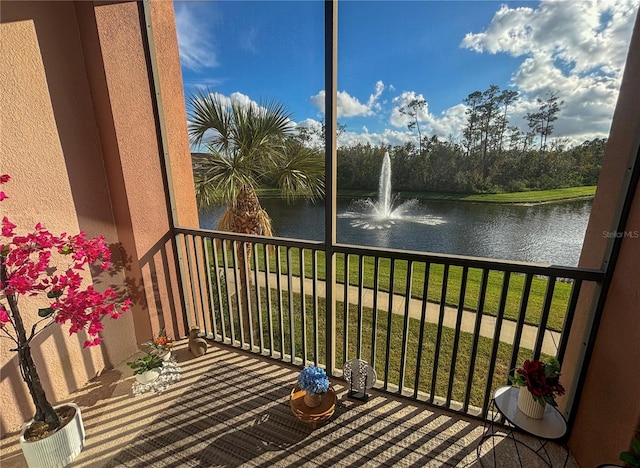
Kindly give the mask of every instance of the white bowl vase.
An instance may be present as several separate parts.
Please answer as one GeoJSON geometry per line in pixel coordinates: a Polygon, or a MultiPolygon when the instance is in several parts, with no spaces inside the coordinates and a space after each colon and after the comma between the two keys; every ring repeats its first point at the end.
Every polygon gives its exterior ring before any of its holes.
{"type": "Polygon", "coordinates": [[[20,437],[20,444],[27,463],[30,468],[59,468],[67,466],[70,463],[79,455],[83,448],[85,439],[85,433],[80,408],[76,405],[72,403],[66,403],[55,407],[72,406],[76,412],[72,420],[68,422],[65,426],[50,436],[40,440],[32,441],[27,441],[24,436],[25,431],[29,427],[33,420],[28,423],[24,428],[20,437]]]}
{"type": "Polygon", "coordinates": [[[527,416],[534,419],[543,419],[546,407],[546,402],[543,406],[537,401],[533,397],[530,391],[523,387],[519,389],[517,404],[518,409],[527,416]]]}
{"type": "Polygon", "coordinates": [[[162,354],[162,358],[165,362],[170,360],[172,356],[172,352],[169,350],[165,352],[167,353],[162,354]]]}
{"type": "Polygon", "coordinates": [[[144,372],[140,374],[135,375],[137,381],[142,384],[149,384],[155,381],[159,377],[161,372],[161,368],[155,368],[144,372]]]}

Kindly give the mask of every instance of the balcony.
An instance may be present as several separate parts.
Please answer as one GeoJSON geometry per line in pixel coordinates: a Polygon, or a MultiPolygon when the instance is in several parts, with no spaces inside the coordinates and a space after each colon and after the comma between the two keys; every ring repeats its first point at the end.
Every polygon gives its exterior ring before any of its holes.
{"type": "MultiPolygon", "coordinates": [[[[338,378],[331,379],[340,400],[333,418],[315,428],[294,418],[289,407],[289,393],[297,377],[298,367],[214,343],[202,358],[193,358],[184,340],[177,344],[175,352],[181,371],[181,379],[161,394],[146,393],[133,397],[131,371],[124,363],[94,379],[68,398],[82,408],[87,434],[85,449],[70,467],[129,466],[286,466],[479,466],[476,448],[483,431],[483,421],[375,390],[367,404],[346,399],[345,381],[338,378]]],[[[15,434],[6,434],[7,442],[2,449],[2,466],[16,468],[25,466],[15,434]]],[[[512,442],[497,437],[495,449],[501,466],[517,466],[517,455],[512,442]]],[[[547,448],[554,464],[562,465],[566,453],[563,446],[548,443],[547,448]]],[[[494,466],[490,441],[485,441],[481,451],[482,466],[494,466]]],[[[525,466],[536,466],[537,460],[520,448],[525,466]]],[[[519,434],[517,438],[534,445],[535,440],[519,434]]],[[[567,466],[577,466],[571,457],[567,466]]]]}
{"type": "MultiPolygon", "coordinates": [[[[563,375],[573,387],[561,403],[570,424],[569,445],[582,467],[617,462],[620,451],[626,450],[638,424],[640,377],[628,370],[639,357],[637,315],[640,216],[638,140],[640,99],[637,22],[580,264],[593,269],[576,269],[417,253],[379,250],[338,244],[262,238],[177,228],[198,226],[184,107],[173,7],[170,2],[3,2],[3,46],[0,57],[12,80],[0,80],[8,100],[3,109],[3,172],[20,174],[10,204],[25,226],[41,222],[58,232],[83,230],[92,235],[105,234],[122,269],[110,278],[96,277],[95,282],[131,292],[136,308],[106,329],[104,347],[84,351],[58,329],[43,337],[38,365],[49,384],[48,395],[56,402],[74,400],[82,406],[87,424],[87,446],[75,466],[104,466],[120,451],[123,463],[132,450],[150,454],[161,467],[167,457],[188,454],[190,461],[224,460],[223,464],[288,465],[303,461],[315,464],[376,461],[421,466],[476,464],[473,452],[485,419],[491,417],[491,393],[506,382],[508,371],[525,358],[555,354],[563,363],[563,375]],[[301,366],[312,363],[327,367],[339,396],[343,397],[342,362],[355,356],[369,361],[379,373],[373,401],[361,406],[347,401],[327,424],[311,432],[287,411],[287,395],[301,366]],[[124,360],[162,326],[182,338],[190,325],[197,325],[212,342],[212,351],[197,361],[179,344],[183,380],[161,395],[131,396],[132,370],[116,363],[124,360]],[[231,386],[232,396],[216,386],[198,399],[194,385],[221,363],[230,364],[231,377],[219,376],[216,382],[231,386]],[[290,432],[274,433],[269,421],[288,426],[290,432]],[[225,396],[230,403],[223,408],[206,406],[225,396]],[[241,453],[233,452],[236,442],[244,444],[241,453]],[[180,423],[195,414],[194,423],[180,423]]],[[[5,352],[0,359],[2,466],[22,466],[15,429],[34,412],[13,357],[5,352]]],[[[327,109],[335,108],[337,91],[333,78],[326,82],[327,109]]],[[[499,460],[511,460],[513,444],[497,443],[499,460]]],[[[482,456],[492,466],[491,455],[482,456]]]]}
{"type": "MultiPolygon", "coordinates": [[[[340,245],[334,246],[337,263],[335,285],[326,281],[325,246],[318,242],[247,236],[211,231],[177,229],[177,245],[183,255],[181,269],[188,324],[199,328],[210,339],[299,366],[313,364],[325,367],[329,375],[341,376],[342,363],[354,358],[367,360],[377,371],[379,389],[474,417],[487,418],[492,394],[497,387],[508,384],[508,374],[526,359],[554,356],[562,363],[583,283],[602,282],[603,272],[593,270],[340,245]]],[[[568,409],[564,416],[572,418],[568,409]]]]}

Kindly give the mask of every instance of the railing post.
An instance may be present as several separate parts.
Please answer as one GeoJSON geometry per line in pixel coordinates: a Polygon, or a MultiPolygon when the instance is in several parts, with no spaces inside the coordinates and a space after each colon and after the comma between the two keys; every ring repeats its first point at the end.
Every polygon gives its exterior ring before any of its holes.
{"type": "Polygon", "coordinates": [[[326,358],[326,368],[329,375],[333,375],[335,366],[336,306],[334,297],[335,285],[336,264],[334,247],[336,243],[336,177],[337,143],[336,135],[337,121],[337,8],[338,4],[337,0],[325,0],[325,144],[325,266],[326,304],[326,329],[325,334],[326,358]]]}
{"type": "MultiPolygon", "coordinates": [[[[186,238],[182,235],[185,245],[179,245],[179,235],[174,231],[178,224],[178,214],[170,160],[168,134],[166,126],[163,98],[160,85],[160,72],[157,58],[150,0],[145,0],[139,4],[139,10],[145,26],[142,30],[142,35],[145,46],[145,51],[148,62],[149,74],[149,81],[152,92],[151,96],[157,128],[159,148],[161,152],[160,165],[168,203],[167,208],[170,222],[171,244],[174,257],[177,264],[177,281],[180,285],[178,292],[183,314],[182,319],[182,325],[185,329],[185,336],[188,336],[190,327],[193,325],[191,316],[196,314],[195,307],[193,311],[184,287],[185,279],[185,253],[183,249],[186,244],[186,238]]],[[[180,328],[178,323],[174,323],[174,329],[177,333],[180,328]]]]}

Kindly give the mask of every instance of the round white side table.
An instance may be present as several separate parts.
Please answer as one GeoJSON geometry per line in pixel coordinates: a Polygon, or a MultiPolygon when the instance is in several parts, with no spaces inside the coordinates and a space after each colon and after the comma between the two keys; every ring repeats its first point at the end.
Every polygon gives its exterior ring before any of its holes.
{"type": "MultiPolygon", "coordinates": [[[[546,405],[545,412],[542,419],[533,419],[521,412],[517,407],[519,387],[504,386],[495,390],[492,402],[494,409],[494,417],[490,420],[488,426],[485,422],[484,431],[477,448],[477,453],[481,466],[480,450],[484,441],[498,437],[510,438],[514,444],[520,466],[524,466],[518,447],[521,446],[536,454],[547,466],[552,467],[551,458],[545,447],[549,441],[557,441],[566,435],[567,427],[566,421],[558,409],[550,405],[546,405]],[[514,432],[515,428],[538,439],[539,447],[535,448],[516,438],[514,432]],[[496,420],[502,417],[506,418],[508,431],[506,435],[496,433],[494,425],[496,420]]],[[[569,452],[565,445],[566,456],[563,466],[566,466],[569,456],[569,452]]],[[[494,466],[497,466],[494,444],[493,448],[494,458],[494,466]]]]}

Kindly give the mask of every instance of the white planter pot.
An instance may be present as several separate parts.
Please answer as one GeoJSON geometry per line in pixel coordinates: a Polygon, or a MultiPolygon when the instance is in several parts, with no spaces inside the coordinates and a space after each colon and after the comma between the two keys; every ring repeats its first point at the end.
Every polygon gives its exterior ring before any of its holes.
{"type": "Polygon", "coordinates": [[[542,419],[545,413],[546,405],[541,405],[535,400],[530,392],[526,388],[522,387],[519,390],[517,405],[519,410],[526,415],[531,418],[536,419],[542,419]]]}
{"type": "Polygon", "coordinates": [[[137,381],[142,384],[149,384],[155,381],[159,377],[161,372],[161,368],[156,368],[146,371],[141,374],[136,374],[135,376],[137,381]]]}
{"type": "Polygon", "coordinates": [[[79,455],[83,448],[85,439],[85,433],[80,408],[76,405],[72,403],[66,403],[53,408],[58,408],[64,406],[70,406],[74,408],[76,412],[74,418],[66,425],[50,436],[40,440],[32,441],[25,440],[24,435],[25,431],[31,424],[33,420],[28,423],[24,428],[20,437],[20,444],[25,458],[30,468],[59,468],[67,466],[70,463],[79,455]]]}
{"type": "Polygon", "coordinates": [[[165,362],[170,360],[172,355],[171,351],[167,351],[166,353],[162,355],[162,358],[165,362]]]}

